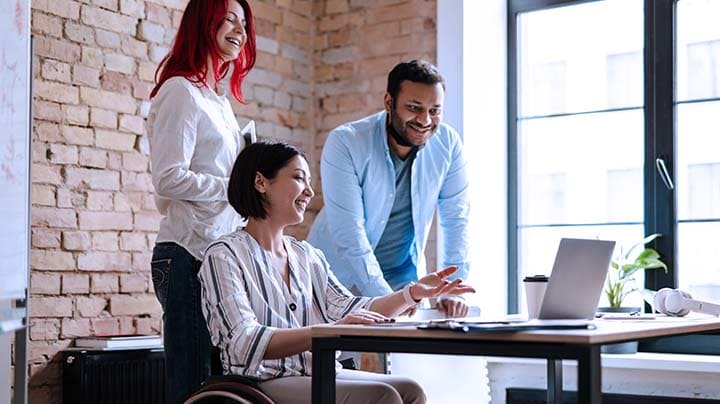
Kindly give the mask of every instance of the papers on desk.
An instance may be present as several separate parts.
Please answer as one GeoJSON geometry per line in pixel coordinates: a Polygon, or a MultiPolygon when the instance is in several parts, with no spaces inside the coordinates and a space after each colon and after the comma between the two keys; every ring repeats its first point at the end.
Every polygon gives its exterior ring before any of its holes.
{"type": "Polygon", "coordinates": [[[596,328],[594,324],[588,320],[541,320],[519,321],[467,321],[444,320],[442,321],[433,321],[417,326],[418,329],[435,330],[447,330],[467,333],[480,332],[500,332],[498,333],[542,330],[591,330],[596,328]]]}

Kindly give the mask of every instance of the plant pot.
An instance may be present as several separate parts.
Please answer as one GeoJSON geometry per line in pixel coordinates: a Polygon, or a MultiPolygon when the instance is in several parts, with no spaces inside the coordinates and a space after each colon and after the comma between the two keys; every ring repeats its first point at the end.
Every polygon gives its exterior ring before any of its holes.
{"type": "MultiPolygon", "coordinates": [[[[601,346],[601,353],[614,354],[632,354],[637,353],[638,345],[638,341],[630,341],[621,343],[605,345],[601,346]]],[[[599,307],[596,312],[603,313],[625,313],[640,312],[642,308],[636,307],[599,307]]]]}

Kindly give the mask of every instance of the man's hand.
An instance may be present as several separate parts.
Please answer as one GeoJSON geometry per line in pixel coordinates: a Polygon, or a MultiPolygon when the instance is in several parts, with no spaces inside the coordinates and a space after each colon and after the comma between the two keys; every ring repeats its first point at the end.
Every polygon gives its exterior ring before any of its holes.
{"type": "Polygon", "coordinates": [[[448,317],[465,317],[469,311],[469,307],[462,298],[454,296],[443,296],[438,298],[436,306],[437,310],[443,313],[448,317]]]}

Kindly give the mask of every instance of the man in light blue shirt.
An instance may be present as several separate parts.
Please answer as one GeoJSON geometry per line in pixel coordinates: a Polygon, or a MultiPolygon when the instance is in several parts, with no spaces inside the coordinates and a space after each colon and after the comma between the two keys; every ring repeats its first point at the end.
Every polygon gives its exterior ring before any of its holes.
{"type": "MultiPolygon", "coordinates": [[[[444,80],[436,67],[421,59],[398,64],[390,73],[384,101],[385,110],[360,120],[342,125],[331,132],[323,148],[321,166],[324,206],[312,226],[308,240],[323,251],[337,277],[347,286],[363,296],[381,296],[409,285],[426,271],[424,252],[434,213],[438,211],[438,223],[443,232],[442,266],[458,266],[456,277],[466,278],[469,269],[467,237],[469,207],[466,162],[461,138],[454,129],[441,122],[444,97],[444,80]]],[[[438,300],[438,308],[450,316],[464,316],[469,309],[462,299],[450,297],[438,300]]]]}

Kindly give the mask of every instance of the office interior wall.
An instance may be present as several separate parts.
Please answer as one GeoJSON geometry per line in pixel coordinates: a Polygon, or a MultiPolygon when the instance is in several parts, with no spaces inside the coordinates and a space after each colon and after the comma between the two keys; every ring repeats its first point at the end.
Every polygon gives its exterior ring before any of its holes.
{"type": "MultiPolygon", "coordinates": [[[[76,336],[160,333],[160,309],[154,297],[149,269],[150,255],[160,219],[153,202],[144,125],[156,66],[169,49],[187,0],[33,0],[32,5],[32,32],[36,39],[33,141],[32,232],[30,303],[29,402],[42,403],[61,402],[61,373],[58,352],[71,345],[76,336]]],[[[293,235],[304,238],[314,217],[322,205],[318,161],[325,137],[332,126],[381,110],[387,71],[398,61],[421,56],[435,63],[436,0],[253,0],[252,5],[256,20],[258,60],[243,89],[249,105],[231,104],[241,125],[250,118],[257,121],[259,138],[292,141],[308,151],[318,193],[303,223],[290,230],[293,235]]]]}

